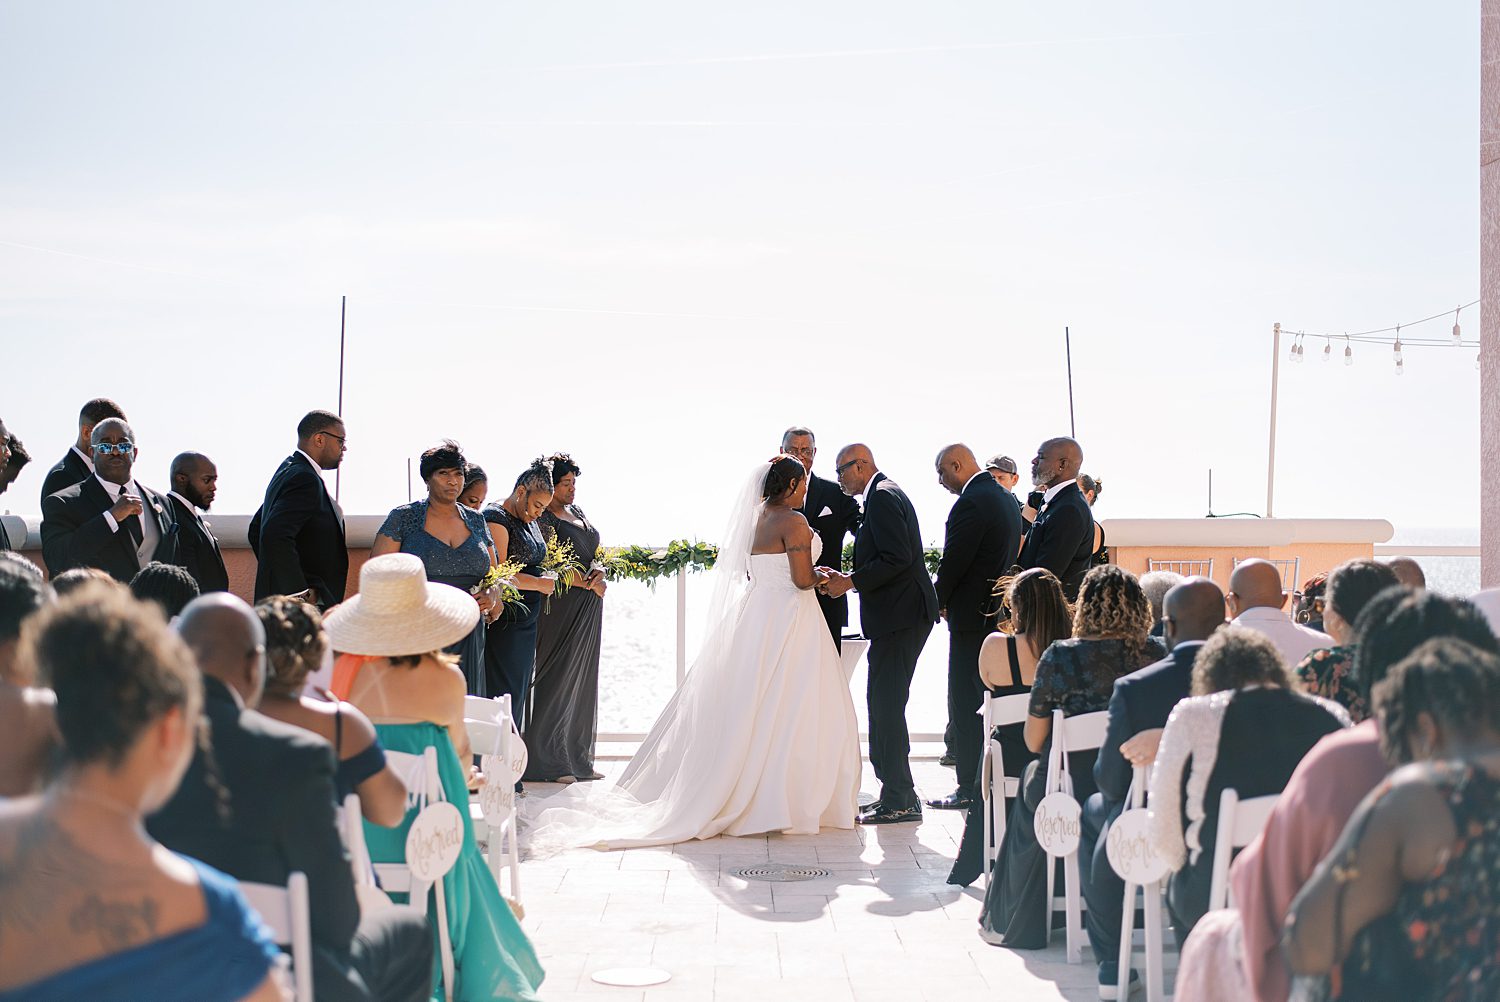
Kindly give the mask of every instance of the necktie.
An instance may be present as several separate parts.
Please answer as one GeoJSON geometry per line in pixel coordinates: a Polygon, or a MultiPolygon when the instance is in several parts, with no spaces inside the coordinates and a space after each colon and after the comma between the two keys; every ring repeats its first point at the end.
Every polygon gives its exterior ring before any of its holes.
{"type": "MultiPolygon", "coordinates": [[[[139,516],[131,515],[120,523],[121,527],[125,529],[131,538],[134,549],[139,552],[144,539],[143,528],[139,516]]],[[[126,493],[129,487],[123,486],[118,489],[115,500],[118,501],[119,497],[126,493]]]]}

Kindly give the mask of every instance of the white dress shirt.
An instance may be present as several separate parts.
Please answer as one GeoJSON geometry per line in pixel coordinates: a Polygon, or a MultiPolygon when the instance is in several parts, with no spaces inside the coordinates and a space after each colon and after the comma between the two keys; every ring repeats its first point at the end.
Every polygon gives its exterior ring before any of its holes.
{"type": "Polygon", "coordinates": [[[1254,607],[1243,612],[1232,621],[1233,625],[1244,627],[1265,635],[1280,651],[1284,660],[1289,667],[1294,667],[1311,651],[1335,646],[1335,641],[1328,635],[1293,622],[1284,610],[1265,607],[1254,607]]]}
{"type": "Polygon", "coordinates": [[[70,448],[83,461],[90,473],[94,473],[94,464],[91,456],[78,448],[76,444],[70,448]]]}
{"type": "MultiPolygon", "coordinates": [[[[142,540],[137,549],[139,564],[143,567],[151,561],[157,549],[161,536],[157,521],[151,509],[152,503],[150,496],[133,479],[129,485],[122,486],[103,479],[96,474],[96,479],[104,488],[110,499],[112,505],[119,500],[121,493],[128,490],[141,500],[143,510],[139,518],[142,528],[142,540]]],[[[106,509],[104,516],[112,531],[117,533],[120,527],[112,513],[106,509]]]]}
{"type": "Polygon", "coordinates": [[[196,521],[206,534],[212,538],[211,525],[203,518],[203,513],[193,502],[174,490],[169,492],[169,496],[177,499],[191,512],[196,521]]]}
{"type": "Polygon", "coordinates": [[[1049,503],[1070,484],[1076,484],[1076,480],[1070,479],[1064,479],[1048,488],[1044,494],[1043,503],[1043,508],[1049,503]]]}

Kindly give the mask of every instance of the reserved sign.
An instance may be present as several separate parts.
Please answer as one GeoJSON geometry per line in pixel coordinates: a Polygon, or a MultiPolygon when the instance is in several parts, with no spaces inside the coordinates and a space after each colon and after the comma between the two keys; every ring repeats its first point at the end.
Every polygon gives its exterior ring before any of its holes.
{"type": "Polygon", "coordinates": [[[1034,828],[1038,842],[1050,857],[1063,857],[1076,852],[1080,841],[1081,831],[1081,809],[1079,803],[1068,793],[1056,791],[1043,798],[1034,815],[1034,828]]]}
{"type": "Polygon", "coordinates": [[[434,801],[421,811],[411,825],[406,839],[405,858],[414,878],[425,883],[435,883],[455,865],[463,846],[464,836],[463,816],[456,806],[445,801],[434,801]]]}
{"type": "Polygon", "coordinates": [[[1126,811],[1111,825],[1106,842],[1107,857],[1113,869],[1125,882],[1136,885],[1151,884],[1162,879],[1170,872],[1167,864],[1156,852],[1149,834],[1149,812],[1144,807],[1126,811]]]}

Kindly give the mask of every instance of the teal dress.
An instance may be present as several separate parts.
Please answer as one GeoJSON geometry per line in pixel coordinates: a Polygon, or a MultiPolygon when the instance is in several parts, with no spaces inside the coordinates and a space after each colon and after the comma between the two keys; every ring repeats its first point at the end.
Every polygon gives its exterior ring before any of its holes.
{"type": "MultiPolygon", "coordinates": [[[[420,755],[429,746],[438,749],[439,773],[447,799],[460,809],[464,826],[463,848],[452,870],[443,879],[448,923],[456,974],[453,998],[459,1002],[488,1002],[492,1000],[534,1000],[545,975],[534,949],[501,895],[493,875],[475,845],[470,819],[465,774],[444,728],[429,722],[410,724],[376,724],[379,741],[386,750],[420,755]]],[[[379,864],[404,862],[406,834],[417,812],[413,808],[398,826],[389,829],[365,822],[365,834],[371,859],[379,864]]],[[[435,952],[433,1000],[442,1000],[440,954],[435,952]]],[[[432,934],[437,937],[436,895],[428,901],[432,934]]],[[[393,899],[404,900],[404,895],[392,894],[393,899]]]]}

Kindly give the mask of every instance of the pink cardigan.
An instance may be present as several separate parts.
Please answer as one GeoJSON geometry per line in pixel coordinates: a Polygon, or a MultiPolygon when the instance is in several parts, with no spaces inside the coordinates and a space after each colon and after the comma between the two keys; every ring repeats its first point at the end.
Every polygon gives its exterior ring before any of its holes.
{"type": "Polygon", "coordinates": [[[1340,836],[1347,821],[1362,800],[1385,776],[1389,768],[1381,753],[1374,719],[1325,737],[1309,751],[1295,770],[1260,836],[1233,861],[1230,876],[1233,898],[1242,920],[1245,974],[1257,1002],[1287,1002],[1291,979],[1281,949],[1285,917],[1293,899],[1340,836]]]}

